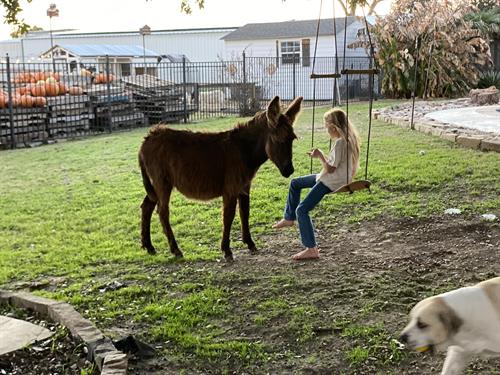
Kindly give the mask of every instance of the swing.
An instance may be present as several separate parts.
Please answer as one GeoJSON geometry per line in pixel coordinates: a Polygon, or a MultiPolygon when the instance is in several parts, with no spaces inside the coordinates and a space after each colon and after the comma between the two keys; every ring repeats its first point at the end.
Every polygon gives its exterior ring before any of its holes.
{"type": "MultiPolygon", "coordinates": [[[[336,35],[336,29],[335,6],[333,6],[333,23],[335,42],[335,73],[321,74],[316,74],[314,71],[315,67],[317,47],[321,18],[322,0],[320,3],[320,11],[317,24],[315,45],[313,58],[312,71],[310,78],[313,79],[313,97],[312,120],[312,125],[311,148],[314,148],[315,109],[316,105],[316,79],[329,78],[334,78],[334,91],[333,106],[337,104],[336,97],[338,88],[337,79],[344,75],[346,78],[346,113],[347,121],[349,121],[349,75],[358,74],[358,75],[365,74],[369,76],[369,122],[365,169],[365,180],[349,181],[349,157],[347,161],[347,167],[346,184],[329,194],[348,192],[351,194],[356,191],[367,189],[371,192],[371,182],[367,179],[372,117],[373,97],[374,75],[379,74],[379,69],[372,67],[372,62],[375,61],[374,54],[374,50],[366,16],[363,8],[363,14],[370,46],[370,52],[369,69],[346,69],[345,64],[346,44],[347,16],[345,17],[344,30],[344,38],[343,67],[339,75],[338,70],[338,51],[336,35]]],[[[347,153],[349,156],[349,144],[347,141],[347,153]]],[[[312,160],[311,158],[310,173],[312,173],[312,160]]],[[[347,140],[349,136],[347,127],[347,140]]],[[[331,148],[331,138],[330,140],[330,150],[331,148]]]]}

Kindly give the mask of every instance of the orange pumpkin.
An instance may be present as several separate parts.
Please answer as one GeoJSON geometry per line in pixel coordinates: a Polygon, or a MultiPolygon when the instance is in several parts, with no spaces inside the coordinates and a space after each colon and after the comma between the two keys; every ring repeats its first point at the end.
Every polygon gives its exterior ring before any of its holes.
{"type": "Polygon", "coordinates": [[[67,86],[63,83],[59,82],[59,95],[63,95],[67,93],[68,91],[68,90],[67,86]]]}
{"type": "Polygon", "coordinates": [[[33,98],[29,95],[22,95],[19,102],[21,107],[28,108],[32,107],[33,105],[33,98]]]}
{"type": "Polygon", "coordinates": [[[34,98],[33,99],[33,105],[39,107],[44,107],[47,103],[47,102],[46,98],[42,97],[36,97],[34,98]]]}
{"type": "Polygon", "coordinates": [[[41,80],[45,80],[45,73],[43,72],[37,71],[39,72],[35,72],[34,71],[33,76],[37,82],[41,80]]]}
{"type": "Polygon", "coordinates": [[[43,85],[37,84],[32,86],[31,89],[31,94],[36,97],[42,97],[46,96],[45,82],[43,85]]]}
{"type": "Polygon", "coordinates": [[[6,108],[7,104],[7,100],[5,96],[1,95],[0,96],[0,109],[6,108]]]}
{"type": "Polygon", "coordinates": [[[77,86],[73,86],[69,88],[69,94],[72,95],[82,95],[83,93],[83,89],[81,87],[77,86]]]}
{"type": "Polygon", "coordinates": [[[46,96],[57,96],[59,93],[59,84],[56,82],[52,82],[48,83],[48,82],[45,84],[46,96]]]}

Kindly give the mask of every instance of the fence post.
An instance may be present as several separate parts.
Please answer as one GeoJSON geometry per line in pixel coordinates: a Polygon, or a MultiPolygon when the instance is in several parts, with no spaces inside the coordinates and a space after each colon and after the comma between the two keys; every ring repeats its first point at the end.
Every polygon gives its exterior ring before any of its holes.
{"type": "Polygon", "coordinates": [[[10,58],[8,54],[6,54],[7,81],[8,93],[8,97],[9,105],[8,103],[9,117],[10,126],[11,144],[11,148],[14,149],[16,148],[16,142],[14,132],[13,109],[13,97],[12,92],[11,73],[10,58]]]}
{"type": "Polygon", "coordinates": [[[292,75],[293,73],[292,82],[292,92],[293,96],[292,97],[292,101],[296,96],[296,59],[294,55],[293,60],[293,64],[292,75]]]}
{"type": "Polygon", "coordinates": [[[418,70],[419,48],[419,41],[418,36],[415,40],[415,48],[416,52],[414,76],[414,83],[412,91],[412,109],[411,114],[410,129],[413,130],[415,129],[414,124],[414,117],[415,99],[417,88],[418,81],[417,80],[418,70]]]}
{"type": "Polygon", "coordinates": [[[183,77],[183,119],[184,123],[187,123],[187,119],[188,115],[187,110],[187,94],[186,79],[187,81],[186,74],[186,58],[184,54],[183,57],[182,61],[183,77]]]}
{"type": "Polygon", "coordinates": [[[111,100],[110,79],[110,72],[109,59],[109,55],[106,55],[106,68],[105,66],[106,74],[106,103],[107,111],[108,129],[109,133],[113,132],[112,131],[112,126],[111,105],[111,100]]]}

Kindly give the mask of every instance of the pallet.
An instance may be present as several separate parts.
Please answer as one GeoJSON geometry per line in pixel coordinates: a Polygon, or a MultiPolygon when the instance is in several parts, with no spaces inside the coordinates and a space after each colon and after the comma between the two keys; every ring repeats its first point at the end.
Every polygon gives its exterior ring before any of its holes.
{"type": "Polygon", "coordinates": [[[67,123],[57,123],[48,125],[47,128],[50,134],[61,132],[66,132],[74,130],[89,130],[90,128],[90,119],[81,119],[81,120],[69,122],[67,123]]]}
{"type": "MultiPolygon", "coordinates": [[[[14,139],[17,144],[22,143],[31,142],[37,140],[44,140],[48,139],[49,136],[47,132],[43,130],[39,130],[37,131],[31,131],[26,133],[18,134],[14,135],[14,139]]],[[[11,143],[11,137],[10,135],[8,136],[0,136],[0,144],[6,144],[10,145],[11,143]]]]}
{"type": "Polygon", "coordinates": [[[90,113],[86,113],[86,114],[63,116],[49,118],[49,124],[70,124],[74,122],[78,122],[84,120],[89,120],[94,118],[94,114],[90,113]]]}
{"type": "MultiPolygon", "coordinates": [[[[14,134],[19,134],[36,131],[45,130],[45,124],[40,125],[26,124],[28,125],[14,127],[14,134]]],[[[9,136],[11,135],[11,131],[10,127],[2,127],[4,126],[0,127],[0,136],[9,136]]]]}
{"type": "Polygon", "coordinates": [[[89,103],[90,101],[89,96],[87,95],[65,95],[63,96],[51,97],[47,97],[47,105],[53,109],[52,107],[58,106],[67,107],[70,105],[74,104],[83,103],[89,103]]]}

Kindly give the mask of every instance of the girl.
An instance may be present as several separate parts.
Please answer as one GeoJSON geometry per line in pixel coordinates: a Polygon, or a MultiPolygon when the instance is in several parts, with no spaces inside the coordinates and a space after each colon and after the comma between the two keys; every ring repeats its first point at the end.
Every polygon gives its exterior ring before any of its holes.
{"type": "Polygon", "coordinates": [[[348,121],[345,113],[339,109],[331,109],[324,114],[324,125],[330,137],[336,142],[327,158],[320,149],[314,149],[307,154],[312,158],[318,158],[323,166],[319,174],[299,177],[291,180],[288,196],[284,212],[284,217],[272,227],[277,229],[292,226],[298,220],[300,235],[304,250],[292,256],[293,260],[314,259],[319,258],[319,251],[315,239],[313,225],[308,213],[318,204],[325,195],[336,190],[342,186],[351,182],[359,166],[360,140],[356,128],[348,121]],[[300,193],[303,188],[312,188],[302,202],[300,202],[300,193]],[[349,175],[347,172],[348,164],[350,171],[349,175]]]}

